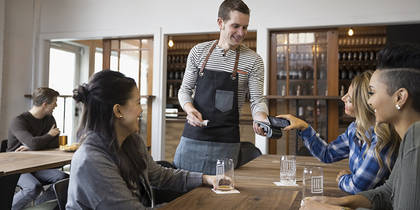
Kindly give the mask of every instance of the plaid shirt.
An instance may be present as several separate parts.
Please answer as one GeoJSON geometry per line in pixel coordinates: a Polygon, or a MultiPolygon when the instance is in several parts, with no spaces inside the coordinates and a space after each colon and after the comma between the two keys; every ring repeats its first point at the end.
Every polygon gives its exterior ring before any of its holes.
{"type": "MultiPolygon", "coordinates": [[[[318,136],[315,130],[310,126],[299,133],[303,140],[305,145],[310,151],[312,155],[316,157],[321,161],[325,163],[332,163],[349,157],[349,166],[351,173],[340,177],[338,185],[344,191],[353,194],[370,189],[371,189],[383,184],[390,174],[387,166],[385,165],[380,169],[379,164],[375,156],[375,146],[377,142],[376,134],[372,131],[372,143],[365,155],[367,144],[359,140],[356,135],[356,123],[354,122],[349,125],[346,131],[335,140],[328,144],[318,136]]],[[[388,146],[380,154],[381,157],[384,163],[388,152],[388,146]]],[[[393,155],[391,159],[391,169],[395,163],[396,155],[393,155]]]]}

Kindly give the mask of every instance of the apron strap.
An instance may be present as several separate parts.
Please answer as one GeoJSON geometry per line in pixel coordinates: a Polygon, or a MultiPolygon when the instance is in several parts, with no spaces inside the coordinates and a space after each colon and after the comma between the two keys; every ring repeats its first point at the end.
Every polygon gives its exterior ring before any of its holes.
{"type": "Polygon", "coordinates": [[[237,70],[239,59],[240,50],[240,46],[238,46],[238,48],[236,50],[236,55],[234,67],[231,77],[232,77],[232,80],[235,80],[237,75],[237,70]]]}
{"type": "MultiPolygon", "coordinates": [[[[206,65],[211,54],[217,45],[218,44],[218,40],[216,40],[216,41],[212,46],[209,51],[205,59],[199,72],[199,75],[202,76],[204,75],[204,69],[206,65]]],[[[240,50],[240,46],[238,46],[237,50],[236,48],[236,53],[235,62],[231,77],[233,81],[234,80],[235,80],[237,76],[237,69],[239,61],[240,50]]]]}
{"type": "Polygon", "coordinates": [[[202,76],[204,75],[204,71],[203,73],[206,64],[211,54],[217,45],[218,41],[217,39],[216,41],[212,46],[209,51],[206,57],[205,58],[205,59],[200,70],[199,75],[202,76]]]}

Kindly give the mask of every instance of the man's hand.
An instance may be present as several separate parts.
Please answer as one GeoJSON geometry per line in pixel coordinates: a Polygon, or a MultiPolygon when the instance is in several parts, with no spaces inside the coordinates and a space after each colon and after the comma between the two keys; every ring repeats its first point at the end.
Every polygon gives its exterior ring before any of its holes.
{"type": "Polygon", "coordinates": [[[253,123],[253,129],[255,133],[262,136],[266,136],[266,134],[261,127],[259,127],[257,123],[255,121],[269,122],[267,114],[262,112],[257,112],[253,118],[254,122],[253,123]]]}
{"type": "Polygon", "coordinates": [[[191,125],[195,127],[201,127],[203,126],[202,121],[203,121],[201,113],[196,109],[195,110],[194,106],[189,102],[184,105],[184,109],[187,114],[187,122],[191,125]]]}
{"type": "Polygon", "coordinates": [[[54,124],[49,131],[48,134],[52,136],[57,136],[60,132],[60,131],[57,127],[56,129],[56,125],[54,124]]]}
{"type": "Polygon", "coordinates": [[[23,145],[21,146],[14,151],[17,152],[28,151],[29,149],[29,147],[23,145]]]}
{"type": "Polygon", "coordinates": [[[275,117],[282,118],[286,119],[290,121],[290,125],[284,128],[284,131],[286,131],[294,129],[303,130],[307,128],[308,128],[309,125],[303,120],[300,119],[292,115],[288,114],[284,115],[279,115],[275,117]]]}
{"type": "Polygon", "coordinates": [[[350,174],[352,173],[348,170],[341,170],[338,174],[336,178],[337,184],[339,181],[341,176],[349,174],[350,174]]]}

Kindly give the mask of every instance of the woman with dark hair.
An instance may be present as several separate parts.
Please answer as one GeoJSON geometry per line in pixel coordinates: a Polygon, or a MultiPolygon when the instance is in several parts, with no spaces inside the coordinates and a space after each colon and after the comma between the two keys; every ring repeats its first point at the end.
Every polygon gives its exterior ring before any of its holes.
{"type": "Polygon", "coordinates": [[[368,103],[369,81],[372,75],[372,71],[366,71],[354,78],[349,87],[347,94],[342,97],[342,100],[345,104],[345,113],[350,116],[355,118],[355,121],[350,124],[345,132],[340,135],[334,140],[328,143],[319,137],[314,129],[305,121],[291,115],[283,115],[277,116],[288,119],[292,124],[283,130],[298,129],[304,143],[314,157],[325,163],[332,163],[347,158],[349,159],[349,170],[343,170],[338,173],[336,180],[340,189],[348,193],[353,194],[366,190],[372,189],[383,184],[386,179],[388,178],[397,156],[400,139],[394,128],[387,123],[375,126],[375,115],[368,103]]]}
{"type": "Polygon", "coordinates": [[[83,103],[83,113],[78,134],[79,140],[82,144],[73,156],[68,194],[68,200],[66,209],[142,209],[148,207],[154,207],[154,200],[151,186],[161,189],[169,189],[180,192],[185,192],[203,184],[211,184],[215,178],[200,173],[177,170],[162,167],[156,164],[148,153],[142,140],[138,134],[139,128],[139,119],[142,112],[139,91],[134,80],[114,71],[105,70],[95,74],[88,84],[81,85],[74,92],[73,98],[78,102],[83,103]]]}
{"type": "Polygon", "coordinates": [[[368,101],[371,107],[374,109],[377,123],[391,123],[395,128],[397,132],[402,139],[399,150],[398,156],[393,169],[389,178],[384,185],[372,190],[362,192],[357,195],[338,198],[326,197],[314,197],[304,200],[303,205],[301,209],[343,209],[343,206],[354,208],[360,207],[385,210],[386,209],[407,209],[411,210],[418,209],[420,204],[420,132],[420,46],[408,45],[394,45],[386,48],[379,53],[379,61],[378,68],[372,76],[370,83],[370,97],[368,101]]]}

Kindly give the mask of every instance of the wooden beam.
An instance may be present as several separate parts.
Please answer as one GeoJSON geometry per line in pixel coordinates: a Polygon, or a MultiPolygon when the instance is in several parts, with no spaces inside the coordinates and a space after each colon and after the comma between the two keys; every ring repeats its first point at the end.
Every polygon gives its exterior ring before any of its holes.
{"type": "MultiPolygon", "coordinates": [[[[339,64],[338,63],[338,30],[331,30],[327,32],[327,49],[328,47],[327,64],[328,69],[327,76],[327,80],[328,96],[339,96],[338,81],[338,73],[339,75],[338,68],[339,64]]],[[[328,124],[328,141],[334,140],[338,135],[339,123],[338,114],[339,116],[338,104],[336,100],[327,100],[328,124]]]]}
{"type": "MultiPolygon", "coordinates": [[[[277,95],[277,43],[276,34],[271,34],[270,57],[270,63],[269,84],[269,94],[272,95],[277,95]]],[[[273,116],[277,115],[277,101],[273,100],[269,100],[269,115],[273,116]]],[[[277,154],[277,141],[272,139],[269,139],[269,154],[277,154]]]]}
{"type": "Polygon", "coordinates": [[[111,49],[111,40],[103,40],[103,69],[110,69],[110,65],[111,49]]]}

